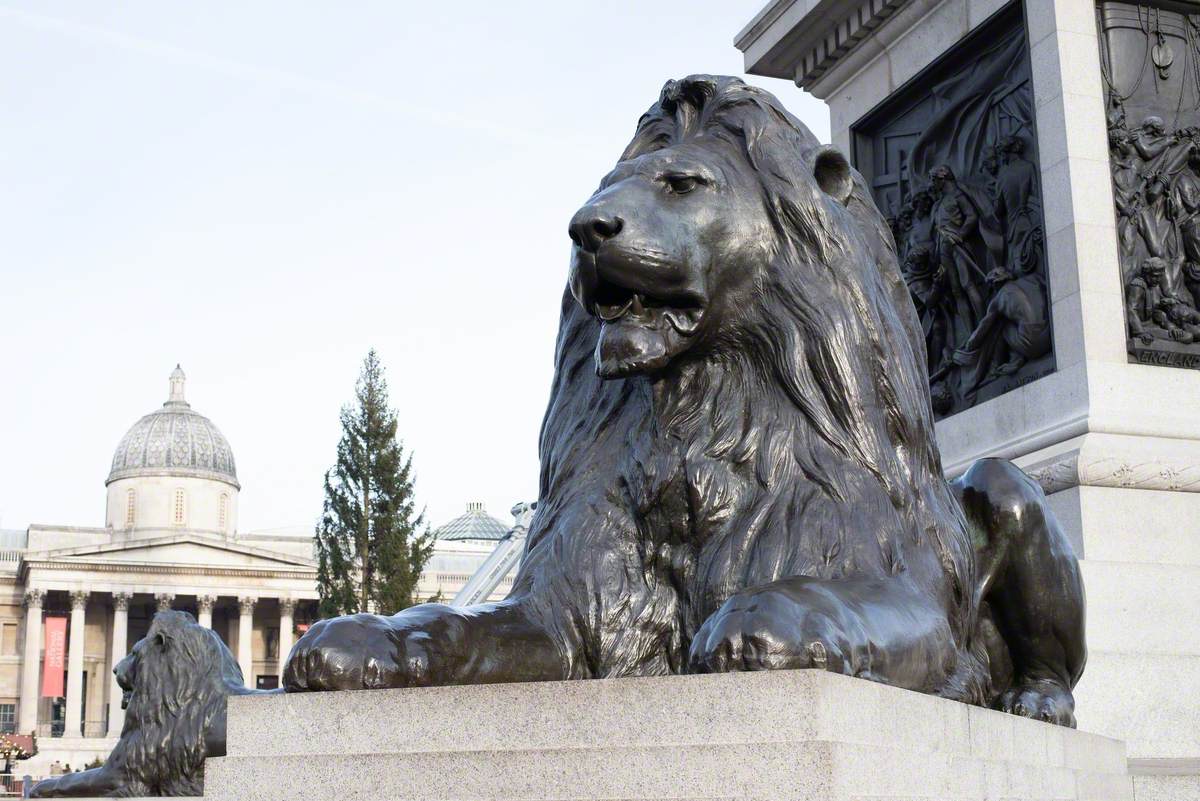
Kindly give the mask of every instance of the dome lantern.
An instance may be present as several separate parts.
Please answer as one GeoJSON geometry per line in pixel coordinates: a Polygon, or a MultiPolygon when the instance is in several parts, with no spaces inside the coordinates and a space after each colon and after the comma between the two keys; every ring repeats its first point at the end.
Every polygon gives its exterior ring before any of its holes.
{"type": "Polygon", "coordinates": [[[184,390],[186,379],[186,375],[182,370],[180,364],[177,363],[176,367],[172,372],[169,378],[170,391],[168,400],[163,406],[179,405],[188,406],[185,397],[184,390]]]}

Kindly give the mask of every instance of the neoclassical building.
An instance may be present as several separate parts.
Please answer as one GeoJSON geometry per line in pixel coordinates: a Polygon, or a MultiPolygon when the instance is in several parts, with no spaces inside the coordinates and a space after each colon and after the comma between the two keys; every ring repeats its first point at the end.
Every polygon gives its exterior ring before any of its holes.
{"type": "Polygon", "coordinates": [[[201,624],[215,629],[236,654],[249,687],[274,687],[294,637],[314,616],[317,596],[311,538],[236,533],[240,486],[231,447],[215,425],[186,402],[184,372],[177,367],[171,375],[168,401],[136,422],[119,442],[106,483],[107,499],[104,527],[32,525],[24,532],[3,532],[0,547],[0,728],[38,734],[39,756],[20,769],[37,775],[55,761],[77,768],[108,753],[123,724],[120,693],[111,669],[146,632],[157,609],[174,608],[191,612],[201,624]],[[54,618],[65,619],[66,643],[45,642],[54,618]],[[55,680],[45,673],[63,669],[63,695],[53,695],[55,680]]]}
{"type": "MultiPolygon", "coordinates": [[[[276,688],[292,643],[316,617],[318,599],[312,536],[237,532],[239,483],[231,447],[215,425],[186,402],[184,372],[177,367],[171,375],[168,401],[133,424],[117,446],[106,482],[107,503],[104,527],[33,525],[22,531],[0,531],[0,731],[38,734],[39,755],[18,768],[18,772],[43,775],[54,761],[77,768],[109,752],[123,725],[122,696],[111,669],[146,632],[157,609],[185,609],[221,636],[236,656],[249,687],[276,688]]],[[[435,553],[421,577],[420,595],[450,601],[509,528],[473,503],[466,514],[439,530],[435,553]]],[[[495,591],[498,598],[511,586],[511,576],[495,591]]]]}

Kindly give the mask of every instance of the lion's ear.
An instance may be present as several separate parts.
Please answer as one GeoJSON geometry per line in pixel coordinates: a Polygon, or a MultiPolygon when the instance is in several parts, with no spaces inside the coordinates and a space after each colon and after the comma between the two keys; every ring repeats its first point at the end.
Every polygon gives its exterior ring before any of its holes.
{"type": "Polygon", "coordinates": [[[816,150],[812,162],[813,173],[821,189],[842,204],[847,203],[854,189],[854,183],[849,163],[845,156],[833,145],[823,145],[816,150]]]}

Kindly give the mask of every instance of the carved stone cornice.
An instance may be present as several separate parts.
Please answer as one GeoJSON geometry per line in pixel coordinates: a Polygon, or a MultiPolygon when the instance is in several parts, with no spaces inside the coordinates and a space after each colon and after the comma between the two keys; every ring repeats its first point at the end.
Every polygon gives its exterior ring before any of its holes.
{"type": "Polygon", "coordinates": [[[43,604],[46,593],[44,590],[34,588],[26,590],[23,596],[23,605],[26,609],[30,608],[41,609],[43,604]]]}
{"type": "Polygon", "coordinates": [[[70,602],[72,611],[81,611],[85,610],[90,596],[90,591],[74,591],[70,593],[70,602]]]}
{"type": "Polygon", "coordinates": [[[258,597],[239,597],[238,602],[240,614],[245,615],[252,615],[258,600],[258,597]]]}
{"type": "Polygon", "coordinates": [[[752,74],[789,79],[804,88],[809,88],[884,22],[912,0],[822,0],[816,4],[802,0],[777,0],[757,16],[736,38],[734,45],[746,55],[746,71],[752,74]],[[798,21],[797,10],[803,12],[803,22],[798,21]]]}
{"type": "Polygon", "coordinates": [[[298,579],[310,583],[316,581],[316,568],[257,568],[159,564],[144,564],[64,559],[49,559],[33,557],[22,561],[24,569],[75,571],[81,570],[91,573],[145,573],[157,575],[232,576],[252,578],[271,578],[298,579]]]}
{"type": "Polygon", "coordinates": [[[1078,446],[1024,467],[1025,472],[1035,479],[1047,494],[1081,486],[1185,492],[1200,492],[1200,442],[1098,434],[1089,434],[1078,446]]]}
{"type": "Polygon", "coordinates": [[[117,611],[127,611],[128,609],[131,598],[131,594],[126,592],[113,592],[112,596],[114,608],[117,611]]]}
{"type": "Polygon", "coordinates": [[[1080,458],[1080,454],[1072,454],[1059,460],[1027,471],[1042,487],[1047,494],[1078,486],[1085,486],[1191,492],[1200,492],[1200,464],[1182,465],[1155,459],[1132,461],[1118,457],[1101,457],[1089,460],[1080,458]]]}

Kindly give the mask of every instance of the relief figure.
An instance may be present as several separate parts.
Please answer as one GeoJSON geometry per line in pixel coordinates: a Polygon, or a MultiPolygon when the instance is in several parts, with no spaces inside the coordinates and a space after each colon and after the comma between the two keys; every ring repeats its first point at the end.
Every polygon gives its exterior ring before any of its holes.
{"type": "Polygon", "coordinates": [[[934,224],[937,237],[937,255],[940,273],[944,274],[954,311],[955,342],[964,342],[984,312],[984,300],[978,285],[984,281],[984,275],[970,247],[978,228],[979,216],[973,201],[959,187],[954,173],[948,166],[942,165],[930,172],[932,191],[937,199],[934,209],[934,224]]]}

